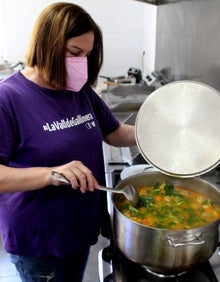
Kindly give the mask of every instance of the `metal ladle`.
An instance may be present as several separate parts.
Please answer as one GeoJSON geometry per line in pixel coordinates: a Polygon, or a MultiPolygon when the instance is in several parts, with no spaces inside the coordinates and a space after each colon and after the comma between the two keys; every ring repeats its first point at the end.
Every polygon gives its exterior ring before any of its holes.
{"type": "MultiPolygon", "coordinates": [[[[130,203],[133,206],[137,206],[137,205],[139,201],[139,196],[135,188],[131,185],[126,185],[126,186],[120,189],[112,188],[101,186],[99,188],[100,190],[105,191],[124,194],[124,195],[130,203]]],[[[66,184],[70,184],[70,181],[61,173],[55,172],[57,171],[52,171],[51,173],[51,177],[56,180],[57,180],[66,184]]]]}

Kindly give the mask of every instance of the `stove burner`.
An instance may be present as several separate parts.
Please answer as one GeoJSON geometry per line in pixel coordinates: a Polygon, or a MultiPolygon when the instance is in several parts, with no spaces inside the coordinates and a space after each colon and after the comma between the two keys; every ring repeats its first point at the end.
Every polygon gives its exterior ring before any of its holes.
{"type": "Polygon", "coordinates": [[[185,274],[186,272],[187,274],[187,271],[179,272],[181,273],[164,274],[156,272],[155,272],[151,270],[146,266],[145,265],[141,265],[144,269],[145,270],[151,274],[157,277],[162,278],[176,278],[181,276],[185,274]]]}
{"type": "Polygon", "coordinates": [[[100,274],[100,282],[169,282],[192,282],[217,282],[219,281],[209,260],[186,271],[181,273],[165,274],[156,273],[150,270],[146,266],[140,265],[131,261],[123,255],[113,242],[110,245],[99,252],[99,271],[104,269],[103,264],[100,268],[101,263],[106,263],[109,267],[108,271],[100,274]]]}

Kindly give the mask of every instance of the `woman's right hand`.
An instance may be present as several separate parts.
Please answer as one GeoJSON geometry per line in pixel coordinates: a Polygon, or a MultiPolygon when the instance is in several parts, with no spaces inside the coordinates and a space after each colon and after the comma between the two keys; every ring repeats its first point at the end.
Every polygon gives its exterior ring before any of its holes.
{"type": "MultiPolygon", "coordinates": [[[[94,176],[91,170],[87,167],[80,161],[73,161],[71,162],[60,166],[54,167],[53,166],[52,171],[55,171],[61,174],[70,182],[73,189],[80,189],[83,194],[87,191],[94,191],[94,190],[99,188],[99,185],[94,176]]],[[[51,176],[51,184],[57,186],[62,185],[62,182],[54,179],[51,176]]]]}

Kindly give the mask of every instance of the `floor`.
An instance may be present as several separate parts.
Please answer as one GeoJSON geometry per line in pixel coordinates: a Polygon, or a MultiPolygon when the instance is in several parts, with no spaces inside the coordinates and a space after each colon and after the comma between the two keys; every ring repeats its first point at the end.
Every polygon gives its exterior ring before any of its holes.
{"type": "MultiPolygon", "coordinates": [[[[98,252],[104,247],[109,245],[109,241],[106,239],[100,236],[99,239],[98,243],[96,245],[92,246],[86,271],[85,273],[83,282],[99,282],[98,269],[98,252]]],[[[2,246],[1,239],[0,242],[0,282],[21,282],[21,281],[17,272],[14,266],[10,261],[9,256],[4,250],[2,246]]]]}

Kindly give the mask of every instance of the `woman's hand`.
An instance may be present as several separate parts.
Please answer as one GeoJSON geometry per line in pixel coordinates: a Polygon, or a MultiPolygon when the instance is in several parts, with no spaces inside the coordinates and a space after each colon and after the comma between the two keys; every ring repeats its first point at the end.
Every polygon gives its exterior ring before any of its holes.
{"type": "MultiPolygon", "coordinates": [[[[98,183],[93,175],[92,171],[85,166],[82,162],[78,161],[72,161],[72,162],[59,166],[52,168],[52,171],[55,171],[62,174],[71,184],[71,186],[75,189],[80,189],[83,194],[87,191],[94,191],[94,190],[99,188],[99,184],[98,183]]],[[[62,182],[51,178],[52,180],[52,185],[56,185],[57,186],[62,185],[62,182]]]]}

